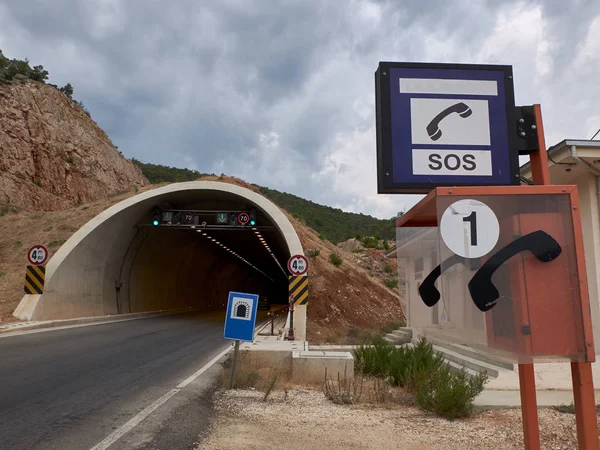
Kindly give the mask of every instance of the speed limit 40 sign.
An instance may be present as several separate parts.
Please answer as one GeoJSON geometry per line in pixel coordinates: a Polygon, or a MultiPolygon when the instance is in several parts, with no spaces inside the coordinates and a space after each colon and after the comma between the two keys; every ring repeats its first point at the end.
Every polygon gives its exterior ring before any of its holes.
{"type": "Polygon", "coordinates": [[[28,254],[28,260],[31,265],[43,265],[47,260],[48,256],[48,252],[45,246],[41,245],[35,245],[29,249],[28,254]]]}
{"type": "Polygon", "coordinates": [[[288,264],[288,269],[291,274],[297,276],[303,275],[307,272],[308,268],[308,262],[307,258],[302,255],[294,255],[289,259],[288,264]]]}

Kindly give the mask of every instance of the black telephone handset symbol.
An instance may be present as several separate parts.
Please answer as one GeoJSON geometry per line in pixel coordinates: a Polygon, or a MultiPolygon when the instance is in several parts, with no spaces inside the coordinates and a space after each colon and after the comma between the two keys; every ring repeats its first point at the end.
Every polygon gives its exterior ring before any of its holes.
{"type": "Polygon", "coordinates": [[[431,307],[435,305],[439,300],[441,295],[435,285],[436,280],[441,276],[441,266],[444,265],[444,270],[449,268],[460,262],[464,262],[464,259],[458,255],[453,255],[441,264],[431,271],[429,275],[424,279],[418,290],[421,297],[426,306],[431,307]]]}
{"type": "Polygon", "coordinates": [[[442,136],[442,132],[439,127],[440,122],[446,117],[453,113],[458,113],[461,117],[466,118],[472,114],[472,110],[465,103],[459,102],[445,109],[433,118],[426,128],[428,134],[430,138],[434,141],[438,140],[442,136]]]}
{"type": "Polygon", "coordinates": [[[562,249],[559,243],[548,234],[543,231],[539,230],[523,236],[510,243],[495,254],[481,266],[469,283],[468,288],[475,305],[483,312],[487,311],[493,307],[499,297],[499,293],[497,289],[493,284],[491,279],[494,273],[502,264],[515,255],[523,251],[528,250],[541,262],[550,262],[557,258],[561,253],[562,249]]]}
{"type": "MultiPolygon", "coordinates": [[[[505,262],[518,253],[529,249],[540,262],[550,262],[557,258],[562,252],[560,244],[548,234],[543,231],[539,230],[520,237],[500,250],[481,266],[468,284],[470,294],[477,308],[484,312],[489,310],[496,305],[496,301],[499,297],[499,292],[492,282],[492,277],[496,270],[505,262]]],[[[441,274],[441,266],[444,265],[444,270],[458,263],[464,262],[464,258],[457,255],[453,255],[433,270],[425,279],[418,289],[420,296],[426,306],[432,307],[440,300],[440,294],[434,284],[441,274]]]]}

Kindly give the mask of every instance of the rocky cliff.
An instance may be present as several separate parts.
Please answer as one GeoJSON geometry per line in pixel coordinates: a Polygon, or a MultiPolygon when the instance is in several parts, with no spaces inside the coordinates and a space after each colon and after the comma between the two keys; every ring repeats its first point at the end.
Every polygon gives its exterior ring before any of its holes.
{"type": "Polygon", "coordinates": [[[63,209],[100,199],[119,192],[130,190],[134,186],[144,186],[149,183],[137,167],[121,155],[104,131],[77,106],[72,100],[52,86],[34,82],[0,85],[0,204],[20,209],[50,211],[63,209]]]}

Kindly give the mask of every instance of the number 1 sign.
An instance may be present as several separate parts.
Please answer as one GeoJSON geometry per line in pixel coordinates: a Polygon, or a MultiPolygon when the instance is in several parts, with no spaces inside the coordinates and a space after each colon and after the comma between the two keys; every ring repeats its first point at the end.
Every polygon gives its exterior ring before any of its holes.
{"type": "Polygon", "coordinates": [[[499,238],[499,222],[493,210],[481,201],[470,199],[464,199],[451,204],[443,213],[440,224],[441,237],[448,248],[457,255],[467,258],[479,258],[490,252],[495,246],[499,238]]]}

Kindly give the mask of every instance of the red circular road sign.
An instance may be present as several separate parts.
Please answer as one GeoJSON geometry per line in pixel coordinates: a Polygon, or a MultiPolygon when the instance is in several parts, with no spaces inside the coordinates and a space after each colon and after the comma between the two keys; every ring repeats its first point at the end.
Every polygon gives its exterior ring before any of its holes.
{"type": "Polygon", "coordinates": [[[27,257],[30,264],[33,265],[43,265],[47,261],[48,257],[48,252],[46,248],[42,245],[35,245],[29,249],[27,257]]]}
{"type": "Polygon", "coordinates": [[[308,268],[308,261],[306,257],[302,255],[294,255],[289,259],[288,264],[288,269],[291,274],[298,276],[303,275],[307,272],[308,268]]]}
{"type": "Polygon", "coordinates": [[[192,224],[194,221],[194,214],[193,214],[189,212],[185,212],[183,215],[183,223],[186,224],[192,224]]]}
{"type": "Polygon", "coordinates": [[[238,221],[241,225],[245,225],[249,223],[250,219],[250,217],[248,213],[243,212],[238,215],[238,221]]]}

